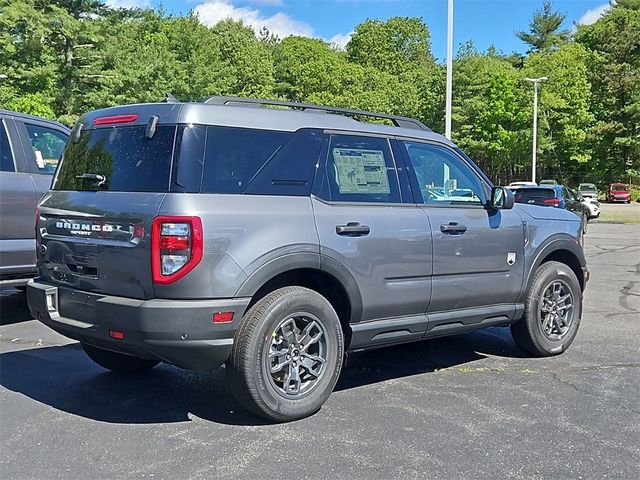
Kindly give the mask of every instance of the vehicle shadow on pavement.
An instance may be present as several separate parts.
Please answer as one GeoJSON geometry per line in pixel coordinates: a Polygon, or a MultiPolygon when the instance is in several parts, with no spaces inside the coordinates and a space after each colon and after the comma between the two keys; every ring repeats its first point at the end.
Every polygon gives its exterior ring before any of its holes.
{"type": "Polygon", "coordinates": [[[3,289],[0,290],[0,325],[8,325],[32,319],[29,309],[27,305],[26,296],[24,292],[16,289],[3,289]]]}
{"type": "MultiPolygon", "coordinates": [[[[234,425],[265,425],[270,423],[245,412],[231,395],[226,386],[224,369],[220,368],[212,372],[192,372],[165,365],[159,366],[144,374],[126,375],[107,372],[91,362],[86,356],[78,343],[62,346],[51,346],[4,353],[0,354],[0,384],[5,388],[62,411],[102,422],[132,424],[185,422],[192,416],[219,423],[234,425]]],[[[335,390],[346,390],[392,379],[427,373],[440,369],[476,361],[488,355],[519,357],[523,355],[513,343],[507,329],[491,329],[486,331],[365,352],[351,355],[335,390]]]]}
{"type": "Polygon", "coordinates": [[[471,363],[492,356],[512,358],[524,358],[530,356],[514,344],[508,328],[489,328],[479,331],[378,349],[349,354],[346,366],[343,370],[335,391],[348,389],[389,380],[432,372],[451,367],[471,363]]]}

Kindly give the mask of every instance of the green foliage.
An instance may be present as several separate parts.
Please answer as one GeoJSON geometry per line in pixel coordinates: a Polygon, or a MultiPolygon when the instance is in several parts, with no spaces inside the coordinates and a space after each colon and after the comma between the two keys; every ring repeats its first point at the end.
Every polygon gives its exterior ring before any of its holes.
{"type": "Polygon", "coordinates": [[[589,60],[588,70],[593,99],[592,110],[595,116],[595,122],[592,129],[591,142],[595,155],[595,170],[602,181],[623,180],[628,169],[640,169],[640,75],[640,0],[620,0],[614,4],[609,12],[592,25],[579,27],[577,34],[577,41],[595,53],[589,60]]]}
{"type": "MultiPolygon", "coordinates": [[[[541,85],[539,102],[540,170],[545,177],[575,179],[583,170],[581,164],[587,163],[591,158],[591,151],[588,141],[590,130],[594,117],[590,111],[591,95],[587,63],[591,56],[585,48],[578,44],[567,44],[551,52],[531,54],[525,63],[524,74],[529,77],[548,76],[549,80],[541,85]]],[[[527,84],[530,93],[532,90],[531,85],[527,84]]]]}
{"type": "Polygon", "coordinates": [[[4,104],[4,108],[11,110],[38,116],[51,119],[55,119],[55,114],[53,109],[46,100],[43,94],[37,92],[35,93],[28,93],[12,99],[4,104]]]}
{"type": "Polygon", "coordinates": [[[430,35],[426,25],[420,18],[394,17],[384,22],[376,20],[367,20],[356,27],[347,48],[348,57],[350,61],[364,66],[370,66],[391,74],[402,72],[428,65],[433,65],[434,61],[431,51],[430,40],[430,35]]]}
{"type": "Polygon", "coordinates": [[[521,74],[513,68],[509,61],[495,54],[480,54],[471,45],[467,45],[461,52],[454,63],[454,87],[453,124],[454,140],[464,149],[493,177],[504,183],[511,178],[527,178],[527,173],[530,132],[530,121],[529,104],[521,87],[521,74]]]}
{"type": "MultiPolygon", "coordinates": [[[[444,128],[445,69],[432,56],[429,29],[421,18],[394,17],[384,21],[369,19],[357,26],[344,52],[319,39],[300,37],[278,38],[265,29],[258,33],[239,22],[226,20],[208,28],[193,14],[174,16],[161,9],[112,9],[99,0],[0,0],[0,75],[0,107],[57,119],[70,125],[85,111],[125,103],[162,101],[168,91],[184,101],[198,101],[210,95],[269,97],[362,109],[416,117],[438,132],[444,128]]],[[[454,67],[453,138],[499,183],[530,178],[533,86],[523,80],[527,76],[546,76],[550,79],[540,85],[538,176],[571,182],[590,180],[601,184],[638,177],[640,146],[640,0],[617,0],[606,14],[591,26],[578,26],[574,42],[569,32],[560,30],[565,15],[554,11],[549,0],[534,14],[527,31],[516,34],[532,47],[528,55],[502,55],[493,48],[479,53],[469,44],[461,48],[454,67]]]]}
{"type": "Polygon", "coordinates": [[[565,19],[565,15],[558,12],[552,11],[552,5],[550,0],[544,0],[542,9],[535,12],[534,16],[530,23],[528,32],[522,31],[515,33],[520,39],[532,47],[532,51],[537,52],[544,51],[558,47],[564,44],[569,40],[570,34],[568,30],[559,30],[565,19]]]}

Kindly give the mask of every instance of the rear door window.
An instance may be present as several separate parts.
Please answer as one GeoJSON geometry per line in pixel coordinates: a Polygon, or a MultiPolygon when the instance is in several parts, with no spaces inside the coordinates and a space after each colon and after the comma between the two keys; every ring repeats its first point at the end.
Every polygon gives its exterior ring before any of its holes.
{"type": "Polygon", "coordinates": [[[397,172],[388,139],[379,137],[335,134],[330,136],[325,172],[321,182],[319,197],[332,201],[375,203],[401,203],[397,172]]]}
{"type": "Polygon", "coordinates": [[[24,123],[25,128],[32,148],[37,169],[35,172],[44,174],[53,175],[66,144],[67,136],[61,132],[53,129],[34,124],[24,123]]]}
{"type": "Polygon", "coordinates": [[[62,163],[53,185],[53,190],[100,190],[142,192],[169,192],[169,182],[176,126],[158,126],[152,139],[145,137],[146,126],[134,126],[132,127],[111,127],[85,131],[77,143],[69,142],[64,152],[62,163]]]}

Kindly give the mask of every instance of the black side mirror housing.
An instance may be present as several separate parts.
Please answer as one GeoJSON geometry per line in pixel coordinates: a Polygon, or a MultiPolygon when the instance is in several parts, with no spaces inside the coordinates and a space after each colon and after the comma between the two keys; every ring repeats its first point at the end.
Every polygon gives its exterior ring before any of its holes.
{"type": "Polygon", "coordinates": [[[515,198],[511,190],[507,188],[503,187],[493,187],[491,191],[491,198],[489,203],[490,207],[496,210],[507,209],[512,209],[515,203],[515,198]]]}

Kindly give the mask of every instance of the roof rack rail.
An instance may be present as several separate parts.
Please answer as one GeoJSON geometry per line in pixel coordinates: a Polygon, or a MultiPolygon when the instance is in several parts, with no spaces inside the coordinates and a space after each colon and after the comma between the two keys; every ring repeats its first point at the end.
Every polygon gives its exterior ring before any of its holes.
{"type": "Polygon", "coordinates": [[[351,116],[359,116],[377,118],[390,120],[394,126],[418,130],[431,131],[428,127],[418,120],[412,118],[372,112],[345,108],[286,101],[265,99],[246,98],[229,96],[212,96],[203,101],[206,104],[219,105],[236,105],[252,107],[275,106],[287,107],[304,111],[310,110],[322,113],[333,113],[351,116]]]}

